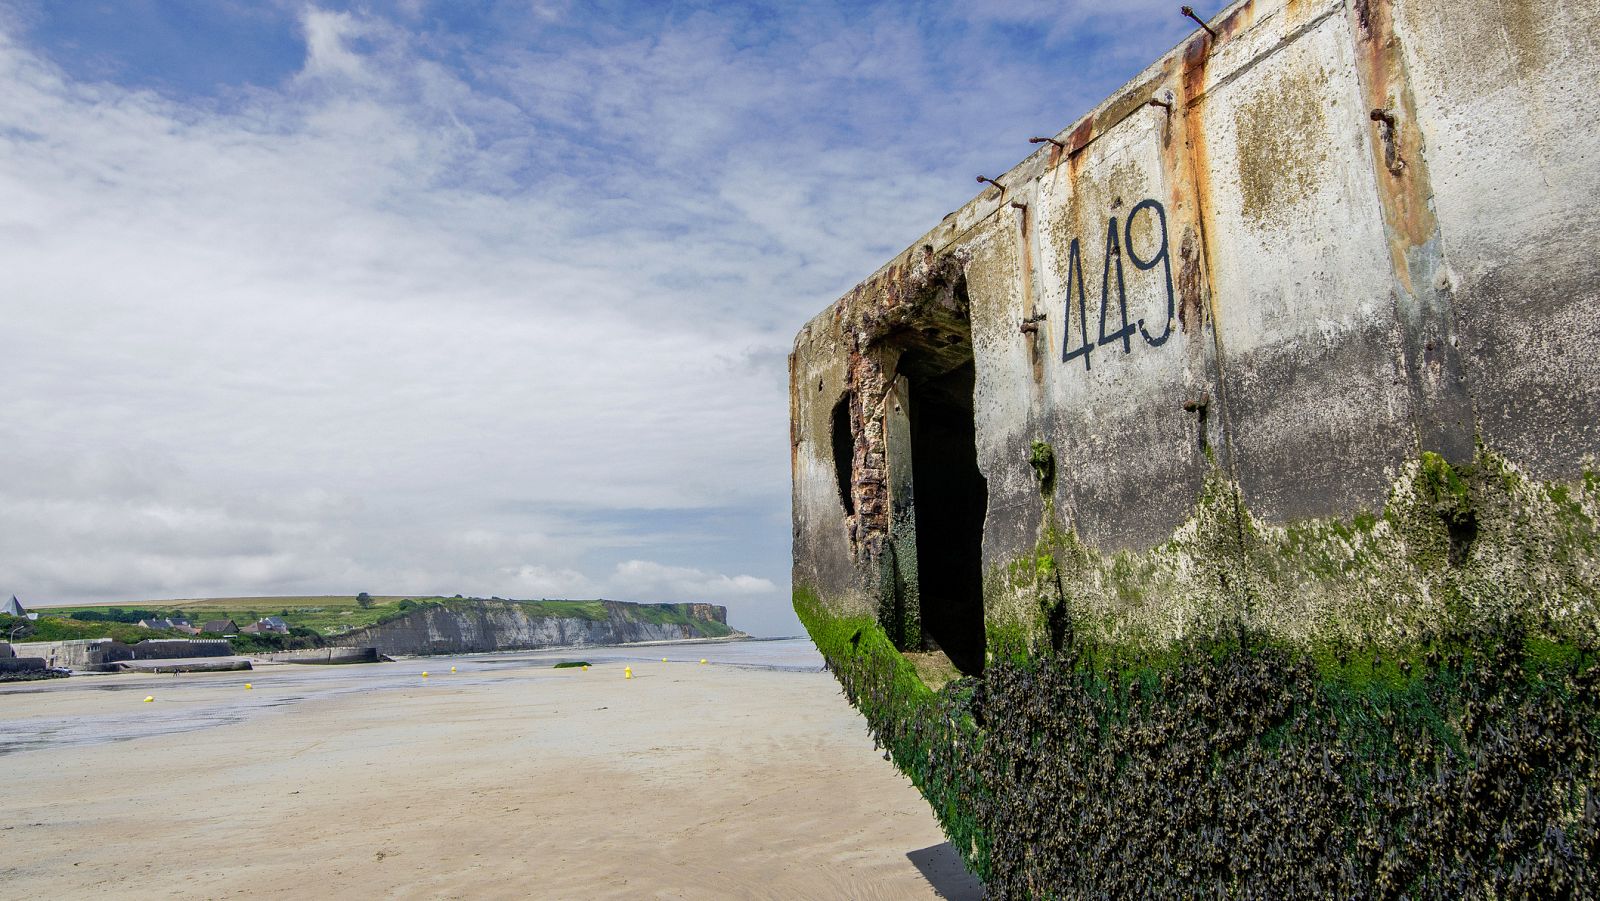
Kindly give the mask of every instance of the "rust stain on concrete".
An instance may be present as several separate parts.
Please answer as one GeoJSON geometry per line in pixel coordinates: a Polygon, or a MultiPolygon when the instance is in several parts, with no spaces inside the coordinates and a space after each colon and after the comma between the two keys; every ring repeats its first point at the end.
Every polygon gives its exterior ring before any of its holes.
{"type": "MultiPolygon", "coordinates": [[[[1180,304],[1180,310],[1186,307],[1198,313],[1201,308],[1201,290],[1215,304],[1216,293],[1209,280],[1214,267],[1210,262],[1206,236],[1217,229],[1212,217],[1211,167],[1204,133],[1202,100],[1206,87],[1209,59],[1209,43],[1204,35],[1192,39],[1183,49],[1180,82],[1180,101],[1184,114],[1185,179],[1193,189],[1194,219],[1198,224],[1198,248],[1192,248],[1186,259],[1194,262],[1194,267],[1180,267],[1180,282],[1188,286],[1180,304]]],[[[1192,314],[1189,319],[1197,328],[1201,318],[1192,314]]],[[[1220,367],[1222,349],[1219,336],[1217,350],[1220,367]]]]}
{"type": "Polygon", "coordinates": [[[1359,0],[1354,4],[1357,62],[1365,102],[1370,110],[1370,130],[1377,182],[1391,241],[1391,255],[1396,274],[1407,292],[1416,293],[1410,271],[1409,252],[1433,239],[1438,229],[1431,206],[1431,191],[1421,129],[1416,122],[1416,103],[1404,71],[1403,56],[1395,30],[1391,4],[1359,0]]]}

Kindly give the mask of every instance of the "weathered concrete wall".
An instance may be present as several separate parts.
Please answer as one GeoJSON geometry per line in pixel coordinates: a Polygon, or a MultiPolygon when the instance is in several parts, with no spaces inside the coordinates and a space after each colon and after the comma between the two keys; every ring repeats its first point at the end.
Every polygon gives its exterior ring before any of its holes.
{"type": "Polygon", "coordinates": [[[46,663],[43,658],[35,657],[0,657],[0,674],[37,672],[46,669],[46,663]]]}
{"type": "Polygon", "coordinates": [[[23,642],[13,646],[20,656],[37,656],[45,659],[49,666],[79,670],[96,670],[121,661],[226,656],[233,654],[228,641],[217,639],[148,639],[131,646],[111,639],[87,639],[53,642],[23,642]]]}
{"type": "Polygon", "coordinates": [[[131,646],[109,639],[89,639],[54,642],[22,642],[12,645],[19,656],[33,656],[44,658],[49,667],[79,670],[93,670],[117,661],[134,659],[131,646]]]}
{"type": "Polygon", "coordinates": [[[169,659],[222,656],[229,656],[234,653],[229,642],[224,639],[146,639],[132,646],[131,651],[133,660],[169,659]]]}
{"type": "MultiPolygon", "coordinates": [[[[1591,250],[1600,235],[1600,98],[1600,3],[1584,0],[1549,11],[1495,0],[1257,0],[1232,4],[1200,31],[1003,177],[802,329],[791,359],[795,582],[840,615],[878,609],[895,540],[889,410],[900,356],[970,334],[978,456],[988,493],[982,556],[991,573],[1032,554],[1044,533],[1061,527],[1098,552],[1145,551],[1182,535],[1211,476],[1238,491],[1240,540],[1213,552],[1248,559],[1248,528],[1377,513],[1425,451],[1453,464],[1471,464],[1480,442],[1529,477],[1574,482],[1600,445],[1600,257],[1591,250]],[[1030,460],[1039,443],[1054,453],[1055,476],[1043,501],[1030,460]],[[846,409],[848,461],[835,454],[835,411],[846,409]]],[[[989,621],[1012,619],[1006,596],[987,596],[989,621]]]]}
{"type": "Polygon", "coordinates": [[[250,655],[252,658],[274,662],[325,665],[334,665],[372,663],[380,662],[381,656],[376,647],[366,646],[364,647],[328,647],[250,655]]]}
{"type": "Polygon", "coordinates": [[[1437,281],[1456,313],[1465,366],[1484,439],[1541,477],[1570,477],[1576,457],[1594,451],[1600,435],[1600,319],[1594,312],[1600,289],[1595,241],[1600,231],[1600,144],[1593,127],[1600,118],[1600,100],[1594,89],[1600,50],[1600,6],[1588,1],[1545,6],[1507,4],[1466,9],[1443,0],[1407,0],[1394,8],[1395,31],[1406,36],[1403,56],[1429,169],[1443,265],[1437,281]]]}

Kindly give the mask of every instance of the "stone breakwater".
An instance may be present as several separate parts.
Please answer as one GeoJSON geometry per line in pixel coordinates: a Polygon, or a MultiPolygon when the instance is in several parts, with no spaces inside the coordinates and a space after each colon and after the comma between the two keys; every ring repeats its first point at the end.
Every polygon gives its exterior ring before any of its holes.
{"type": "Polygon", "coordinates": [[[571,615],[549,615],[532,606],[511,602],[480,601],[467,605],[442,605],[419,608],[400,618],[331,637],[328,643],[339,646],[374,646],[387,655],[412,655],[471,653],[567,646],[612,645],[640,642],[725,637],[739,634],[726,625],[726,607],[707,604],[634,604],[610,601],[599,601],[598,610],[571,615]]]}

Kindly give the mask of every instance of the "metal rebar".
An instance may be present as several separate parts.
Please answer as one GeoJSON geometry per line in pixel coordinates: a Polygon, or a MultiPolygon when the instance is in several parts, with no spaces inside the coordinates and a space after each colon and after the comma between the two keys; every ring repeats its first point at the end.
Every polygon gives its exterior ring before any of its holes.
{"type": "Polygon", "coordinates": [[[1190,6],[1185,5],[1181,7],[1181,13],[1185,16],[1193,21],[1208,33],[1214,41],[1217,37],[1216,32],[1205,23],[1194,11],[1190,6]]]}

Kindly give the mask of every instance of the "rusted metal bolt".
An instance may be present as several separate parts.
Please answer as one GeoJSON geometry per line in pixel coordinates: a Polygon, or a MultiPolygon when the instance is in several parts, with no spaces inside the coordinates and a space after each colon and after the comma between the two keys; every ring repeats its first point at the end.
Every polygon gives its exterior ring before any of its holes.
{"type": "Polygon", "coordinates": [[[1165,109],[1169,111],[1172,109],[1172,103],[1158,98],[1153,98],[1148,101],[1148,105],[1165,109]]]}
{"type": "Polygon", "coordinates": [[[1016,201],[1012,201],[1009,205],[1013,208],[1025,212],[1028,208],[1028,204],[1016,201]]]}
{"type": "Polygon", "coordinates": [[[1209,34],[1214,41],[1217,37],[1216,32],[1212,29],[1193,11],[1192,7],[1186,5],[1181,7],[1181,14],[1192,20],[1209,34]]]}
{"type": "Polygon", "coordinates": [[[976,177],[976,181],[980,183],[986,183],[992,185],[1001,191],[1003,196],[1006,187],[996,180],[982,175],[976,177]]]}
{"type": "Polygon", "coordinates": [[[1371,110],[1370,119],[1377,124],[1381,142],[1383,146],[1385,167],[1395,174],[1400,174],[1405,168],[1405,163],[1399,152],[1398,122],[1392,111],[1385,108],[1371,110]]]}
{"type": "Polygon", "coordinates": [[[1066,144],[1052,137],[1031,137],[1027,140],[1032,144],[1049,143],[1060,149],[1066,149],[1066,144]]]}
{"type": "Polygon", "coordinates": [[[1043,313],[1037,313],[1021,321],[1019,329],[1022,334],[1036,334],[1038,331],[1038,323],[1045,320],[1048,317],[1043,313]]]}

